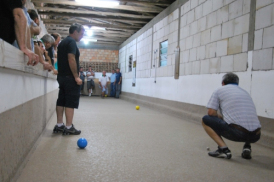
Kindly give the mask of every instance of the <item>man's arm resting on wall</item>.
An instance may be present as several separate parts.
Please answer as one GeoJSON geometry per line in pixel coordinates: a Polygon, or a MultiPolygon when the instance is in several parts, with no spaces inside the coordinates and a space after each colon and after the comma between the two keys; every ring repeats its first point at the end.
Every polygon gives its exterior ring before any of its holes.
{"type": "Polygon", "coordinates": [[[26,44],[27,28],[27,20],[22,9],[23,8],[15,8],[13,11],[14,21],[15,19],[15,25],[14,25],[16,36],[17,42],[20,48],[20,50],[24,52],[29,58],[28,65],[32,65],[34,66],[39,63],[39,59],[38,55],[37,55],[27,48],[26,44]]]}
{"type": "Polygon", "coordinates": [[[74,77],[76,82],[78,85],[82,85],[82,81],[79,76],[78,74],[76,61],[75,59],[75,55],[70,53],[68,55],[68,60],[71,71],[74,77]]]}

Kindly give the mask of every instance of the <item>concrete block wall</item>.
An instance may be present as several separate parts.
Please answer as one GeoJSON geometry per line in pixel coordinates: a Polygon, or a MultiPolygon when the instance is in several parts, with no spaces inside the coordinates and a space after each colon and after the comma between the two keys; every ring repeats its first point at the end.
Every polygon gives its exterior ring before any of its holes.
{"type": "Polygon", "coordinates": [[[273,54],[274,40],[273,31],[274,33],[274,1],[272,0],[257,0],[256,3],[256,12],[255,33],[254,49],[253,66],[253,70],[273,70],[274,68],[273,54]]]}
{"type": "Polygon", "coordinates": [[[250,5],[250,0],[232,0],[228,1],[218,0],[209,0],[205,1],[191,0],[184,4],[181,8],[180,47],[181,54],[180,61],[180,75],[192,75],[203,74],[222,73],[231,71],[235,72],[247,70],[247,47],[248,41],[247,37],[249,29],[250,5]]]}
{"type": "Polygon", "coordinates": [[[109,50],[91,49],[79,49],[80,51],[80,61],[91,62],[103,62],[118,63],[119,59],[119,51],[117,50],[109,50]]]}
{"type": "Polygon", "coordinates": [[[214,90],[221,86],[220,84],[223,75],[228,72],[236,72],[240,79],[240,86],[248,92],[252,97],[256,107],[258,116],[274,120],[274,100],[271,99],[274,92],[274,62],[273,49],[274,45],[273,41],[274,9],[274,0],[178,0],[161,13],[142,29],[120,46],[119,55],[119,62],[123,75],[123,80],[122,91],[132,93],[138,95],[180,102],[194,105],[205,106],[214,90]],[[129,54],[137,54],[137,73],[136,86],[132,88],[132,74],[126,70],[129,54]],[[159,67],[159,48],[160,42],[168,39],[168,66],[159,67]],[[175,49],[178,44],[180,48],[180,60],[179,79],[174,79],[173,75],[175,70],[175,49]],[[150,36],[150,29],[152,29],[152,33],[150,36]],[[154,56],[156,49],[158,51],[154,56]],[[152,51],[150,46],[152,43],[152,51]]]}

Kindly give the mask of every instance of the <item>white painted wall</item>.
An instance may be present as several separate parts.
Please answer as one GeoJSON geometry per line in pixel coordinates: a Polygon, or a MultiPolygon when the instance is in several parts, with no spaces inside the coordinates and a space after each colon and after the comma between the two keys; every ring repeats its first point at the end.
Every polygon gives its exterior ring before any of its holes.
{"type": "Polygon", "coordinates": [[[231,71],[236,73],[240,79],[240,86],[250,93],[256,106],[258,115],[267,118],[274,118],[274,70],[273,50],[274,44],[271,37],[274,37],[272,29],[274,22],[271,18],[271,13],[274,14],[274,3],[271,1],[261,1],[257,0],[256,15],[255,38],[255,50],[247,52],[250,9],[251,0],[232,0],[228,1],[212,0],[190,0],[153,26],[153,30],[148,30],[125,46],[120,49],[119,54],[119,61],[123,78],[122,91],[152,97],[198,105],[205,106],[214,90],[221,86],[221,79],[224,74],[231,71]],[[158,67],[159,57],[159,43],[167,39],[169,40],[168,62],[168,66],[162,67],[158,67]],[[132,73],[127,71],[128,55],[137,55],[137,70],[136,87],[132,87],[132,73]],[[180,76],[178,80],[174,80],[174,62],[175,58],[174,51],[178,43],[179,43],[181,53],[180,60],[180,76]],[[153,52],[158,49],[155,59],[153,52]],[[156,69],[152,67],[156,59],[156,69]],[[180,31],[180,41],[178,35],[178,31],[180,31]],[[156,72],[156,83],[154,83],[155,79],[156,72]]]}

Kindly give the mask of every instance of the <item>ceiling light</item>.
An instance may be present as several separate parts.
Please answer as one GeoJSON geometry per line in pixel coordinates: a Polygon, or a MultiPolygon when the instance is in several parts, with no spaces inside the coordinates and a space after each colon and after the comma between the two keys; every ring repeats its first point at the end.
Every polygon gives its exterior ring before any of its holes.
{"type": "Polygon", "coordinates": [[[84,38],[80,41],[83,41],[86,46],[89,42],[97,42],[97,39],[94,39],[84,38]]]}
{"type": "Polygon", "coordinates": [[[103,7],[111,7],[118,6],[119,4],[119,2],[117,1],[110,1],[94,0],[75,0],[76,2],[90,6],[103,7]]]}
{"type": "Polygon", "coordinates": [[[91,29],[94,30],[105,30],[105,28],[92,26],[91,29]]]}
{"type": "Polygon", "coordinates": [[[93,34],[93,31],[89,30],[87,30],[87,34],[90,38],[93,34]]]}

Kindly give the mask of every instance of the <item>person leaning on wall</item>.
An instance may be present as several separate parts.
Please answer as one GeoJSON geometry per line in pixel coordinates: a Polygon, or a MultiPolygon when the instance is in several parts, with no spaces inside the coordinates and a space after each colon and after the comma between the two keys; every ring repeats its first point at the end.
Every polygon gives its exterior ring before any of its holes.
{"type": "Polygon", "coordinates": [[[38,64],[39,60],[39,56],[33,52],[29,47],[28,49],[27,43],[28,41],[26,40],[28,36],[27,33],[28,33],[27,28],[27,20],[23,10],[23,6],[25,5],[26,1],[27,0],[12,0],[14,1],[7,0],[3,0],[1,1],[0,12],[0,28],[0,38],[7,42],[11,44],[12,44],[16,39],[19,47],[19,49],[27,55],[29,59],[27,65],[31,65],[34,66],[38,64]]]}

